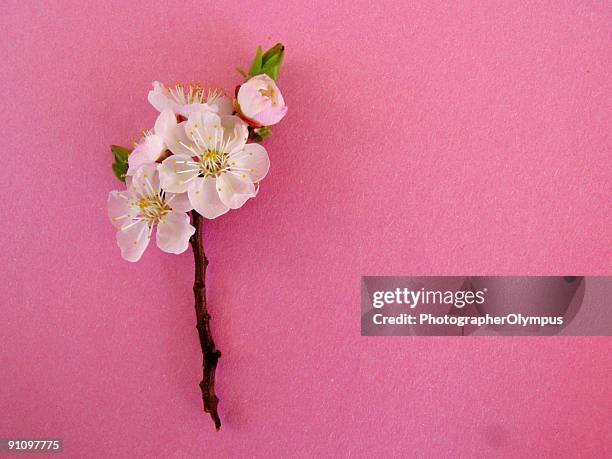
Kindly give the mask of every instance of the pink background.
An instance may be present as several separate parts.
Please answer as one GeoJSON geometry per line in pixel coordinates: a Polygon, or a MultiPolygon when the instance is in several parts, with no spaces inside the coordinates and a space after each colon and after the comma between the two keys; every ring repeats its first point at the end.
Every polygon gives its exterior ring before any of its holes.
{"type": "Polygon", "coordinates": [[[0,15],[4,199],[0,200],[2,281],[0,436],[63,436],[67,456],[143,457],[346,456],[612,456],[611,338],[368,338],[359,336],[359,279],[363,274],[612,274],[610,102],[612,8],[608,2],[452,2],[437,4],[349,0],[338,2],[90,2],[5,2],[0,15]],[[192,301],[192,254],[166,255],[152,245],[138,265],[122,261],[106,211],[107,192],[119,186],[111,171],[110,143],[126,144],[157,116],[145,99],[151,81],[198,80],[231,88],[240,80],[233,67],[248,64],[258,43],[267,46],[283,40],[288,52],[280,83],[290,112],[266,145],[273,165],[257,199],[205,226],[214,334],[223,355],[217,374],[223,430],[216,434],[199,400],[200,357],[192,301]]]}

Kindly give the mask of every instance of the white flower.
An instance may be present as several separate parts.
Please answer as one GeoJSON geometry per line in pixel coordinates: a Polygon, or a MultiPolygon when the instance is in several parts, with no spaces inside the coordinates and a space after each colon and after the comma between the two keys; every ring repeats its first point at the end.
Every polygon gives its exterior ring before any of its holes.
{"type": "Polygon", "coordinates": [[[207,90],[198,85],[188,85],[186,89],[182,84],[178,83],[173,87],[167,87],[156,80],[153,84],[153,89],[149,92],[148,97],[149,102],[160,112],[166,109],[171,109],[176,115],[180,115],[187,118],[193,113],[201,111],[211,111],[217,113],[221,116],[226,115],[231,115],[233,112],[233,104],[232,99],[225,95],[221,90],[215,89],[211,89],[207,90]]]}
{"type": "Polygon", "coordinates": [[[285,115],[287,111],[287,107],[280,91],[272,78],[265,74],[261,74],[253,77],[239,87],[237,98],[240,113],[245,119],[256,127],[273,125],[279,122],[285,115]]]}
{"type": "Polygon", "coordinates": [[[128,157],[128,167],[127,175],[133,175],[138,168],[144,164],[151,164],[156,162],[169,147],[172,142],[177,136],[178,125],[175,114],[169,108],[160,113],[156,121],[153,130],[145,131],[143,137],[128,157]]]}
{"type": "Polygon", "coordinates": [[[132,177],[127,191],[111,191],[108,200],[108,214],[111,221],[118,229],[117,242],[124,259],[135,263],[140,259],[150,240],[154,227],[157,226],[156,242],[160,249],[169,253],[179,254],[187,250],[190,237],[194,234],[195,229],[190,223],[189,216],[185,213],[192,208],[185,196],[168,193],[161,189],[159,180],[158,165],[152,164],[145,164],[140,167],[132,177]]]}
{"type": "Polygon", "coordinates": [[[187,121],[181,124],[185,129],[183,139],[177,139],[172,150],[176,154],[164,160],[160,167],[160,178],[162,186],[165,190],[176,193],[187,193],[193,208],[206,218],[213,219],[225,213],[230,209],[240,208],[248,199],[256,195],[256,183],[264,178],[269,168],[269,160],[265,148],[258,144],[246,144],[248,136],[248,126],[237,116],[220,116],[209,112],[199,112],[191,115],[187,121]]]}

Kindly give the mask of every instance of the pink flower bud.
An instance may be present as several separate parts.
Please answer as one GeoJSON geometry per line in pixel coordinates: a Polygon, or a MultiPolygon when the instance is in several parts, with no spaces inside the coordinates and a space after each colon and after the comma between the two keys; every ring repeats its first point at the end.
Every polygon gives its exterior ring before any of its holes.
{"type": "Polygon", "coordinates": [[[276,124],[285,116],[287,109],[280,91],[273,80],[266,73],[253,77],[239,87],[237,94],[238,114],[254,127],[269,126],[276,124]]]}

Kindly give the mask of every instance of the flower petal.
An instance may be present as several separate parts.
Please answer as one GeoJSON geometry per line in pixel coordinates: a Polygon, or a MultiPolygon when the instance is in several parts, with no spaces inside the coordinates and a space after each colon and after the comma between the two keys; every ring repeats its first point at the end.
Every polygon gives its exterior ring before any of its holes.
{"type": "Polygon", "coordinates": [[[183,212],[188,212],[192,210],[193,206],[190,201],[187,193],[172,193],[166,192],[165,197],[171,208],[176,211],[183,212]]]}
{"type": "Polygon", "coordinates": [[[195,210],[206,218],[213,219],[226,213],[229,209],[220,199],[216,187],[216,182],[214,178],[210,177],[206,177],[204,178],[197,178],[189,188],[188,192],[189,198],[195,210]]]}
{"type": "Polygon", "coordinates": [[[234,155],[230,156],[230,164],[232,169],[238,168],[240,172],[246,171],[244,172],[251,177],[252,182],[257,182],[261,180],[267,175],[270,164],[269,158],[266,149],[261,145],[256,143],[252,143],[244,146],[240,152],[234,155]]]}
{"type": "Polygon", "coordinates": [[[192,114],[200,112],[207,112],[205,111],[213,112],[217,111],[215,106],[205,103],[193,103],[189,104],[186,104],[182,106],[180,114],[187,118],[189,118],[192,114]]]}
{"type": "Polygon", "coordinates": [[[266,84],[263,82],[253,78],[240,86],[237,96],[237,99],[240,106],[240,111],[248,118],[254,118],[259,113],[272,106],[272,102],[269,98],[262,95],[259,90],[266,90],[266,84]]]}
{"type": "Polygon", "coordinates": [[[274,82],[273,81],[274,88],[275,88],[273,100],[273,105],[282,107],[285,106],[284,98],[283,97],[280,91],[274,82]]]}
{"type": "Polygon", "coordinates": [[[163,137],[153,134],[144,136],[144,138],[128,156],[128,162],[129,168],[127,174],[132,176],[141,165],[153,163],[159,158],[165,149],[165,146],[163,137]]]}
{"type": "Polygon", "coordinates": [[[190,223],[189,217],[186,213],[180,212],[170,212],[163,216],[157,227],[156,241],[159,248],[163,251],[169,253],[180,254],[187,250],[189,242],[189,238],[194,234],[195,229],[190,223]]]}
{"type": "Polygon", "coordinates": [[[246,143],[248,138],[248,126],[243,120],[236,116],[223,116],[221,119],[221,123],[223,130],[223,140],[226,146],[225,151],[228,153],[239,151],[246,143]]]}
{"type": "Polygon", "coordinates": [[[211,112],[206,111],[192,113],[186,122],[185,129],[188,137],[193,141],[205,149],[216,150],[223,138],[223,130],[220,117],[216,114],[211,112]]]}
{"type": "Polygon", "coordinates": [[[252,118],[263,126],[271,126],[280,122],[287,112],[288,108],[287,106],[272,106],[257,114],[252,118]]]}
{"type": "Polygon", "coordinates": [[[173,193],[183,193],[187,191],[190,182],[199,175],[199,168],[190,156],[184,155],[172,155],[163,161],[159,169],[159,175],[162,188],[166,191],[173,193]]]}
{"type": "Polygon", "coordinates": [[[177,122],[176,116],[170,108],[166,108],[161,112],[156,121],[154,127],[154,133],[164,139],[170,134],[174,131],[178,123],[177,122]]]}
{"type": "Polygon", "coordinates": [[[133,223],[129,223],[117,232],[117,243],[121,250],[121,254],[124,259],[131,262],[135,262],[140,259],[149,242],[149,228],[146,222],[142,221],[133,223]]]}
{"type": "Polygon", "coordinates": [[[135,172],[132,177],[132,180],[130,186],[130,190],[146,196],[159,194],[160,188],[160,182],[158,170],[158,166],[156,163],[142,164],[135,172]]]}
{"type": "Polygon", "coordinates": [[[131,204],[133,197],[132,193],[125,191],[110,191],[108,198],[108,215],[111,222],[115,227],[120,228],[130,222],[132,217],[136,215],[137,211],[131,204]]]}
{"type": "Polygon", "coordinates": [[[166,109],[171,109],[174,113],[178,113],[180,105],[175,102],[170,96],[168,91],[163,84],[158,81],[153,81],[153,88],[148,94],[148,100],[154,108],[156,108],[160,113],[166,109]]]}
{"type": "Polygon", "coordinates": [[[215,113],[207,112],[200,112],[192,114],[186,123],[185,129],[188,135],[193,141],[206,149],[214,151],[221,151],[228,153],[238,150],[245,144],[248,138],[248,126],[243,120],[236,116],[227,116],[219,117],[215,113]]]}
{"type": "Polygon", "coordinates": [[[216,180],[216,185],[220,200],[228,207],[234,209],[240,208],[248,199],[255,196],[255,188],[249,176],[242,174],[227,172],[219,175],[216,180]]]}
{"type": "Polygon", "coordinates": [[[215,98],[213,102],[210,105],[216,106],[218,115],[222,117],[225,116],[232,115],[234,111],[233,100],[229,97],[223,94],[215,98]]]}
{"type": "Polygon", "coordinates": [[[190,149],[193,143],[187,135],[185,131],[186,122],[181,122],[168,131],[165,138],[166,144],[173,154],[181,155],[194,156],[194,152],[190,149]]]}

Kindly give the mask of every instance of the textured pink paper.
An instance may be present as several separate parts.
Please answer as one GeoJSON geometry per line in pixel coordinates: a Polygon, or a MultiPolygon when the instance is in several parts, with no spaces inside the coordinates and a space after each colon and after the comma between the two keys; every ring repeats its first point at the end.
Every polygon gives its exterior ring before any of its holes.
{"type": "Polygon", "coordinates": [[[365,338],[359,332],[359,278],[365,274],[612,274],[610,102],[610,42],[612,11],[608,2],[396,2],[351,0],[334,2],[252,2],[198,1],[32,2],[4,1],[0,23],[3,154],[1,216],[2,307],[0,369],[0,436],[64,437],[66,457],[490,456],[557,456],[610,457],[612,347],[610,338],[365,338]],[[198,387],[200,357],[191,295],[192,253],[172,257],[151,247],[138,265],[121,260],[106,212],[107,192],[119,185],[111,173],[108,143],[126,143],[156,118],[145,97],[152,81],[197,80],[233,88],[240,78],[233,68],[248,63],[258,43],[268,46],[282,39],[288,50],[280,82],[290,112],[266,145],[273,163],[259,196],[240,209],[205,225],[208,258],[214,335],[223,354],[217,374],[223,430],[216,434],[208,417],[202,413],[198,387]]]}

